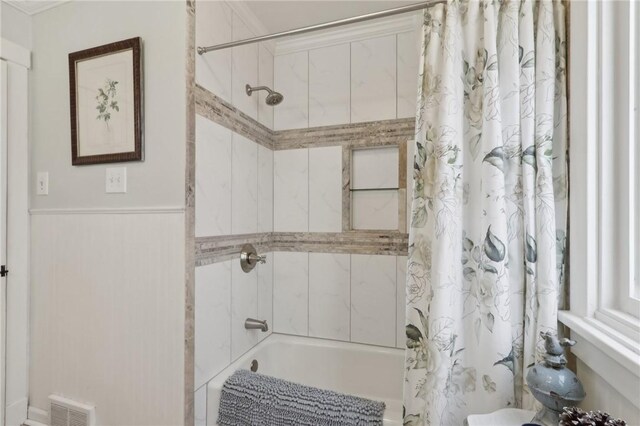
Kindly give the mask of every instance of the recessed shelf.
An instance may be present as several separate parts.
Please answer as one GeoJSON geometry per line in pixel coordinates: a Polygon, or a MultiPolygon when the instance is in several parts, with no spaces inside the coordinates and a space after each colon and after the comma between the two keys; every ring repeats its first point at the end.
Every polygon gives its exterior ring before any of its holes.
{"type": "Polygon", "coordinates": [[[399,190],[400,188],[395,187],[393,188],[352,188],[348,189],[352,192],[365,191],[386,191],[399,190]]]}

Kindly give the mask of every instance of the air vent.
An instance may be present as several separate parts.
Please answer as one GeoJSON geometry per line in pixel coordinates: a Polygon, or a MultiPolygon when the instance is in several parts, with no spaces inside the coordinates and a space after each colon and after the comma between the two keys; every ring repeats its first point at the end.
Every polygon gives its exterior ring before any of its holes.
{"type": "Polygon", "coordinates": [[[95,407],[55,395],[49,395],[50,405],[50,426],[95,426],[95,407]]]}

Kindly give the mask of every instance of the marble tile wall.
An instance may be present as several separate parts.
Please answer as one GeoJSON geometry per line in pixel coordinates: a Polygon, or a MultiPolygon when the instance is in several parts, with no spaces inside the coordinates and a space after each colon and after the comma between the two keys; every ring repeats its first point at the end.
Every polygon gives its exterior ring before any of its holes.
{"type": "Polygon", "coordinates": [[[309,82],[309,127],[325,126],[350,123],[351,106],[350,97],[350,43],[311,50],[308,58],[309,82]]]}
{"type": "Polygon", "coordinates": [[[258,330],[244,330],[244,320],[248,317],[266,319],[271,329],[273,322],[273,253],[267,252],[268,264],[261,265],[248,274],[242,271],[237,258],[196,267],[195,340],[195,377],[194,390],[198,390],[223,369],[257,343],[267,337],[271,332],[264,333],[258,330]]]}
{"type": "MultiPolygon", "coordinates": [[[[208,46],[232,41],[232,9],[224,2],[202,2],[197,6],[196,17],[196,46],[208,46]]],[[[231,102],[232,80],[231,76],[232,64],[232,50],[226,49],[208,53],[204,55],[196,55],[196,79],[198,83],[227,102],[231,102]]]]}
{"type": "Polygon", "coordinates": [[[194,412],[195,416],[194,423],[195,426],[206,426],[207,422],[207,386],[203,385],[195,392],[194,405],[194,412]]]}
{"type": "Polygon", "coordinates": [[[274,332],[347,341],[391,347],[404,347],[404,296],[406,256],[370,255],[323,253],[274,252],[274,332]]]}
{"type": "Polygon", "coordinates": [[[274,111],[274,130],[300,128],[305,128],[309,126],[309,101],[308,92],[309,84],[308,80],[309,74],[308,52],[299,52],[288,55],[276,56],[274,59],[274,89],[284,95],[285,99],[274,111]]]}
{"type": "Polygon", "coordinates": [[[234,134],[233,138],[231,163],[232,173],[231,198],[232,214],[232,234],[248,234],[257,232],[258,214],[258,144],[240,135],[234,134]]]}
{"type": "MultiPolygon", "coordinates": [[[[231,72],[232,80],[232,103],[239,109],[249,115],[253,119],[258,120],[258,98],[255,94],[248,96],[245,90],[245,85],[258,86],[258,66],[259,44],[249,44],[231,48],[232,62],[232,68],[231,72]]],[[[232,39],[235,41],[248,38],[255,36],[239,16],[235,12],[232,15],[232,39]]]]}
{"type": "Polygon", "coordinates": [[[299,335],[308,335],[308,327],[309,279],[309,272],[308,253],[290,252],[274,252],[274,281],[273,296],[274,322],[273,327],[275,332],[299,335]]]}
{"type": "Polygon", "coordinates": [[[309,181],[308,185],[309,197],[309,232],[342,232],[342,148],[338,146],[332,147],[309,148],[309,181]]]}
{"type": "Polygon", "coordinates": [[[197,200],[196,209],[195,236],[226,235],[231,233],[231,171],[232,131],[201,116],[196,115],[196,196],[197,200]]]}
{"type": "MultiPolygon", "coordinates": [[[[272,253],[266,253],[271,261],[247,274],[240,269],[238,255],[241,245],[252,240],[262,252],[264,247],[260,234],[273,232],[273,107],[264,104],[264,94],[259,92],[249,96],[245,93],[245,84],[273,86],[273,53],[263,44],[253,44],[196,56],[195,96],[196,110],[196,243],[195,358],[194,402],[196,425],[206,424],[206,383],[229,364],[271,333],[244,329],[244,322],[247,317],[267,319],[271,328],[273,316],[273,276],[272,253]],[[214,262],[205,253],[221,249],[225,254],[214,262]]],[[[246,16],[240,16],[234,7],[226,2],[199,2],[196,13],[196,45],[210,45],[254,36],[246,16]]]]}
{"type": "MultiPolygon", "coordinates": [[[[273,86],[273,54],[264,43],[259,43],[211,52],[204,55],[196,55],[196,83],[200,86],[269,128],[273,128],[273,107],[265,106],[263,93],[248,96],[245,92],[245,85],[257,86],[263,84],[273,86]]],[[[246,23],[247,17],[241,16],[225,1],[206,1],[198,6],[196,16],[196,46],[212,45],[256,36],[246,23]]]]}
{"type": "Polygon", "coordinates": [[[285,232],[309,232],[309,149],[299,149],[297,150],[274,151],[274,230],[285,232]]]}
{"type": "Polygon", "coordinates": [[[274,111],[275,130],[282,130],[415,117],[419,65],[420,31],[418,27],[414,31],[355,41],[349,43],[278,55],[274,62],[274,82],[276,89],[284,95],[286,101],[274,111]]]}
{"type": "Polygon", "coordinates": [[[339,340],[349,341],[351,333],[350,326],[351,316],[350,301],[351,294],[350,281],[351,271],[350,254],[309,253],[309,336],[339,340]]]}
{"type": "Polygon", "coordinates": [[[351,114],[352,122],[363,122],[396,118],[396,35],[382,37],[351,43],[351,114]]]}
{"type": "Polygon", "coordinates": [[[227,261],[196,268],[195,344],[195,389],[199,388],[231,362],[231,334],[232,266],[231,262],[227,261]]]}

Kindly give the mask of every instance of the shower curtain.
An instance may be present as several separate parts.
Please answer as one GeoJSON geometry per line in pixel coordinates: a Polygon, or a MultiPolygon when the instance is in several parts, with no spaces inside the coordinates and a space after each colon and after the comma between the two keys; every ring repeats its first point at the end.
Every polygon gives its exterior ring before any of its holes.
{"type": "Polygon", "coordinates": [[[556,331],[558,305],[563,303],[567,181],[566,170],[566,70],[564,5],[558,0],[451,1],[425,9],[414,163],[414,178],[408,264],[404,425],[461,425],[468,414],[489,412],[504,407],[533,408],[534,402],[524,380],[528,367],[539,360],[544,348],[539,335],[541,331],[556,331]]]}

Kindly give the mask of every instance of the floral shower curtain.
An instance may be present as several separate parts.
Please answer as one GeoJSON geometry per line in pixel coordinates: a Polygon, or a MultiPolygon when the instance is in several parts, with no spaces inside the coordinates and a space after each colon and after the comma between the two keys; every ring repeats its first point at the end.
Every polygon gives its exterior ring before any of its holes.
{"type": "Polygon", "coordinates": [[[564,5],[559,0],[451,1],[425,9],[414,163],[414,181],[407,281],[407,344],[404,401],[404,425],[461,425],[468,414],[487,412],[506,407],[532,408],[534,403],[524,381],[528,367],[537,361],[544,349],[538,333],[556,329],[558,304],[562,304],[567,190],[566,165],[566,70],[564,5]]]}

